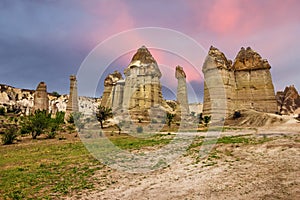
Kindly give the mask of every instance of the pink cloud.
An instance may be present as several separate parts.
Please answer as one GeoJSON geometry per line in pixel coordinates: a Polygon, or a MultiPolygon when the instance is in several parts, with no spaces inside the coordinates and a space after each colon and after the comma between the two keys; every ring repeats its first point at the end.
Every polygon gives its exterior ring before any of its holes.
{"type": "Polygon", "coordinates": [[[236,27],[237,29],[237,24],[239,23],[239,19],[242,13],[239,7],[239,0],[229,0],[231,1],[225,0],[217,0],[219,1],[214,1],[208,13],[206,25],[213,31],[219,34],[222,34],[233,31],[236,27]]]}
{"type": "Polygon", "coordinates": [[[98,43],[104,40],[113,35],[118,33],[135,27],[135,19],[131,16],[128,5],[124,1],[118,0],[112,1],[94,1],[92,4],[88,1],[80,1],[82,7],[87,11],[89,20],[87,21],[92,29],[86,31],[89,36],[89,40],[95,43],[96,42],[98,43]]]}
{"type": "Polygon", "coordinates": [[[255,33],[261,30],[273,28],[282,24],[291,23],[298,23],[300,19],[300,2],[296,0],[290,0],[284,1],[278,0],[266,1],[244,0],[215,0],[205,4],[199,1],[187,1],[188,8],[193,14],[193,21],[191,29],[198,32],[207,32],[219,36],[245,37],[255,33]]]}

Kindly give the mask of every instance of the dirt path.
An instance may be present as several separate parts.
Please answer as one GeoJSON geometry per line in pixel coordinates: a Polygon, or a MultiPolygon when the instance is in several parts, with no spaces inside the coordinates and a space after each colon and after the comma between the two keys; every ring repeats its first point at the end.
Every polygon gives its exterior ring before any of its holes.
{"type": "Polygon", "coordinates": [[[97,190],[84,194],[78,194],[67,199],[118,199],[122,200],[171,199],[296,199],[300,199],[300,136],[298,134],[286,136],[272,136],[272,141],[266,142],[262,144],[249,144],[245,145],[231,144],[218,144],[216,148],[217,157],[209,161],[205,161],[195,162],[195,158],[188,156],[182,157],[165,169],[143,174],[130,174],[119,171],[112,170],[108,172],[99,171],[94,178],[99,179],[104,176],[109,177],[107,184],[97,187],[97,190]]]}

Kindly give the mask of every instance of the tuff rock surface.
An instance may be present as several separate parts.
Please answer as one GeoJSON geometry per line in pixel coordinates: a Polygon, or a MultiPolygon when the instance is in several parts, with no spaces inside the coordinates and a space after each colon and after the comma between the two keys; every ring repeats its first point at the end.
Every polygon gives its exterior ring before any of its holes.
{"type": "MultiPolygon", "coordinates": [[[[34,108],[35,90],[22,89],[2,84],[0,84],[0,107],[4,107],[7,111],[14,112],[21,115],[28,115],[34,112],[34,108]]],[[[48,101],[48,111],[53,114],[59,111],[63,111],[66,112],[68,101],[69,103],[69,95],[63,95],[57,96],[50,94],[52,93],[47,93],[48,101]]],[[[78,97],[78,107],[79,111],[86,114],[90,114],[95,113],[97,108],[101,101],[102,100],[98,98],[84,97],[78,97]]]]}
{"type": "Polygon", "coordinates": [[[39,110],[49,110],[49,100],[47,90],[47,86],[44,82],[40,82],[38,85],[34,94],[34,104],[33,109],[34,111],[39,110]]]}
{"type": "Polygon", "coordinates": [[[292,86],[287,86],[284,91],[278,91],[276,94],[276,98],[278,106],[278,112],[281,114],[287,115],[294,114],[300,114],[300,113],[298,110],[299,107],[300,109],[300,97],[298,92],[294,85],[290,85],[292,86]]]}
{"type": "Polygon", "coordinates": [[[105,78],[104,83],[104,89],[102,97],[101,106],[112,108],[113,100],[113,93],[116,88],[116,85],[118,81],[123,80],[123,78],[120,72],[116,71],[114,71],[114,72],[110,74],[105,78]]]}
{"type": "Polygon", "coordinates": [[[204,105],[203,109],[204,115],[216,115],[215,118],[222,118],[230,116],[236,111],[244,109],[253,109],[257,111],[272,113],[277,112],[277,104],[275,98],[274,88],[270,71],[271,67],[266,60],[262,59],[260,55],[249,47],[247,49],[241,48],[234,61],[234,63],[227,59],[225,55],[215,47],[211,47],[209,51],[203,66],[203,71],[205,79],[204,98],[204,105]]]}
{"type": "Polygon", "coordinates": [[[176,67],[175,76],[178,81],[177,90],[177,102],[179,103],[180,107],[181,115],[188,115],[190,111],[189,112],[188,96],[186,82],[186,75],[182,67],[180,66],[178,66],[176,67]]]}

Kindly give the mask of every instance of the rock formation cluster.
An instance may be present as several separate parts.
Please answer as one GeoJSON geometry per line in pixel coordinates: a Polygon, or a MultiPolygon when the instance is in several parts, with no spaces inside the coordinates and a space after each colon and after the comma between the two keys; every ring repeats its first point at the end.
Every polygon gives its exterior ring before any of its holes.
{"type": "Polygon", "coordinates": [[[241,48],[233,63],[227,59],[225,55],[215,47],[211,47],[209,51],[203,66],[203,71],[205,79],[204,98],[204,105],[203,109],[204,115],[219,114],[227,117],[231,115],[236,111],[244,109],[252,109],[258,111],[270,113],[277,113],[277,105],[275,97],[274,88],[270,72],[270,66],[267,60],[263,59],[260,55],[249,47],[247,49],[241,48]]]}
{"type": "Polygon", "coordinates": [[[276,94],[276,98],[278,105],[278,112],[281,114],[287,115],[294,114],[300,114],[299,110],[298,110],[300,107],[300,98],[299,94],[294,85],[293,85],[286,87],[284,91],[278,91],[276,94]]]}
{"type": "Polygon", "coordinates": [[[149,109],[162,106],[163,102],[161,87],[160,81],[161,75],[158,65],[156,61],[153,57],[148,49],[144,46],[143,46],[137,50],[128,66],[124,71],[125,76],[125,80],[123,80],[121,74],[118,72],[108,75],[105,80],[105,87],[103,95],[103,99],[101,104],[106,107],[111,107],[114,112],[130,112],[131,118],[141,118],[145,119],[149,118],[149,109]]]}

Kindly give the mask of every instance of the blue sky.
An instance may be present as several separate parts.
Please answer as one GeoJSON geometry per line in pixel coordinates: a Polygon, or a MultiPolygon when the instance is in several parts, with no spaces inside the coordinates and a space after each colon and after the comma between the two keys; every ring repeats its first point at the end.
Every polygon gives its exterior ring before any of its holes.
{"type": "MultiPolygon", "coordinates": [[[[159,27],[172,29],[183,33],[194,39],[206,49],[213,45],[223,51],[228,58],[233,60],[242,46],[250,46],[268,60],[272,67],[271,71],[276,90],[282,90],[285,86],[293,84],[300,90],[299,68],[300,58],[300,44],[299,40],[300,30],[300,1],[294,0],[281,1],[277,0],[262,1],[258,0],[213,0],[209,1],[193,0],[188,1],[184,0],[147,1],[133,0],[124,1],[120,0],[92,0],[88,1],[70,0],[1,0],[0,8],[0,83],[11,85],[16,87],[34,89],[40,81],[45,81],[48,86],[48,92],[57,91],[61,93],[68,93],[69,85],[69,74],[76,74],[81,64],[91,50],[110,36],[129,29],[145,27],[159,27]]],[[[202,77],[194,75],[193,70],[186,68],[187,79],[198,93],[200,99],[202,77]]],[[[133,51],[127,55],[121,55],[122,59],[116,60],[109,69],[118,69],[122,71],[130,61],[133,51]]],[[[156,59],[158,63],[168,64],[175,69],[176,64],[166,56],[157,54],[156,59]]],[[[100,86],[98,95],[102,93],[100,86]]]]}

